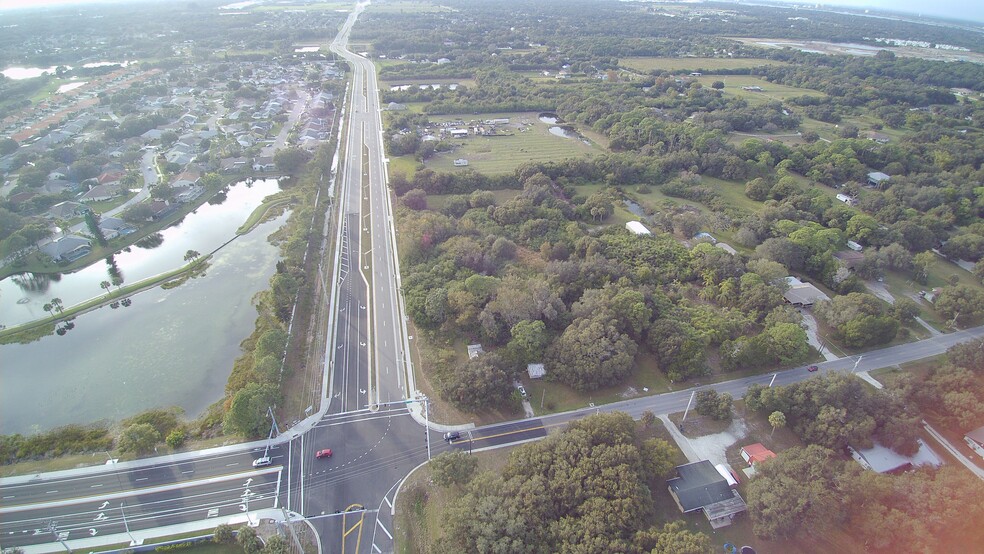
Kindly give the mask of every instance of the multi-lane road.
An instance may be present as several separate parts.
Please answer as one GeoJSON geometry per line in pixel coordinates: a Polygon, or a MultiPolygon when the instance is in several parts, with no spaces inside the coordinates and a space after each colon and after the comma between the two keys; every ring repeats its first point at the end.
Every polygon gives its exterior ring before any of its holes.
{"type": "MultiPolygon", "coordinates": [[[[637,418],[646,410],[662,415],[683,410],[693,388],[596,407],[467,430],[452,445],[442,441],[441,432],[421,425],[419,405],[409,364],[409,343],[399,290],[399,270],[383,149],[378,90],[373,62],[346,49],[349,32],[365,5],[358,5],[330,47],[350,63],[353,70],[345,107],[341,165],[334,190],[333,275],[330,296],[329,338],[326,348],[326,394],[321,411],[284,435],[264,442],[69,471],[0,480],[0,547],[25,547],[32,552],[55,552],[67,546],[86,547],[103,538],[109,544],[128,544],[133,533],[174,525],[203,527],[225,522],[256,522],[250,514],[272,508],[303,516],[318,532],[322,552],[373,553],[394,551],[394,506],[400,483],[414,468],[448,449],[483,450],[539,439],[570,421],[598,411],[624,411],[637,418]],[[252,461],[269,456],[271,465],[253,468],[252,461]],[[317,459],[314,453],[329,447],[333,456],[317,459]]],[[[984,336],[984,327],[963,331],[821,364],[821,372],[871,370],[940,354],[954,344],[984,336]]],[[[800,368],[772,374],[749,377],[712,385],[737,397],[752,383],[785,385],[813,375],[800,368]]]]}

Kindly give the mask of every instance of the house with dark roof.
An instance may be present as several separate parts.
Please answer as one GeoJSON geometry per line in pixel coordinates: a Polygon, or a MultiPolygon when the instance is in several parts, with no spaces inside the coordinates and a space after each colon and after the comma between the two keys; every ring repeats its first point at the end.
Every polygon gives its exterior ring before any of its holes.
{"type": "Polygon", "coordinates": [[[867,175],[867,185],[878,188],[882,188],[883,184],[890,179],[890,176],[882,172],[872,172],[867,175]]]}
{"type": "Polygon", "coordinates": [[[744,512],[747,508],[744,501],[737,491],[732,489],[728,482],[708,459],[675,467],[678,477],[667,480],[668,489],[681,512],[688,513],[701,510],[714,529],[730,525],[737,514],[744,512]]]}

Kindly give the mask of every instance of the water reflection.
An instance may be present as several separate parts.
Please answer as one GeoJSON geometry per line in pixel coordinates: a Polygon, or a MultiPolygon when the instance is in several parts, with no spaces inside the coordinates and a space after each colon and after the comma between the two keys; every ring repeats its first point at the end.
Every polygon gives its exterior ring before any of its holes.
{"type": "MultiPolygon", "coordinates": [[[[241,182],[229,188],[226,200],[219,205],[205,204],[176,224],[161,231],[159,244],[151,250],[145,247],[132,249],[128,252],[119,252],[114,255],[114,265],[130,284],[182,266],[186,263],[183,258],[186,252],[192,249],[207,255],[235,236],[237,230],[265,197],[281,190],[275,179],[253,181],[250,185],[241,182]]],[[[66,307],[78,304],[101,294],[100,283],[107,277],[107,268],[101,264],[93,264],[76,272],[62,276],[60,280],[53,278],[44,283],[44,278],[21,274],[0,281],[0,324],[8,327],[47,316],[41,307],[52,295],[62,298],[66,307]]]]}
{"type": "Polygon", "coordinates": [[[57,282],[61,280],[61,274],[57,273],[46,274],[42,273],[24,273],[16,275],[10,277],[11,281],[24,292],[43,293],[49,289],[52,283],[57,282]]]}

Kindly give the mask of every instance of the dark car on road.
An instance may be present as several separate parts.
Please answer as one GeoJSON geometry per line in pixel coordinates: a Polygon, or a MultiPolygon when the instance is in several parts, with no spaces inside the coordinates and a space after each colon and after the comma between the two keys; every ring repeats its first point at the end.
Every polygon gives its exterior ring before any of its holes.
{"type": "Polygon", "coordinates": [[[461,438],[461,433],[458,431],[451,431],[444,434],[444,440],[448,442],[452,442],[461,438]]]}
{"type": "Polygon", "coordinates": [[[316,457],[318,459],[325,458],[329,458],[331,457],[333,453],[331,449],[323,449],[318,451],[317,450],[316,457]]]}
{"type": "Polygon", "coordinates": [[[812,365],[807,368],[807,370],[810,372],[817,372],[819,369],[820,368],[816,365],[812,365]]]}

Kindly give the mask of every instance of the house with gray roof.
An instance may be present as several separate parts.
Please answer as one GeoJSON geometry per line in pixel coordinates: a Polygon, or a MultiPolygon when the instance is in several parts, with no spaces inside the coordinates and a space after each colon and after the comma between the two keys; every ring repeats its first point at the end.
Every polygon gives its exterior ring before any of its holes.
{"type": "Polygon", "coordinates": [[[714,529],[730,525],[735,515],[747,510],[745,502],[736,490],[732,489],[728,482],[708,459],[675,467],[678,477],[666,481],[668,489],[681,512],[688,513],[701,510],[714,529]]]}
{"type": "Polygon", "coordinates": [[[91,242],[87,239],[83,237],[75,235],[66,235],[58,238],[40,247],[40,250],[51,257],[55,262],[69,262],[74,261],[83,257],[91,252],[91,242]]]}
{"type": "Polygon", "coordinates": [[[49,218],[56,219],[72,219],[82,216],[87,209],[86,207],[79,203],[70,201],[64,201],[50,207],[46,214],[49,218]]]}

